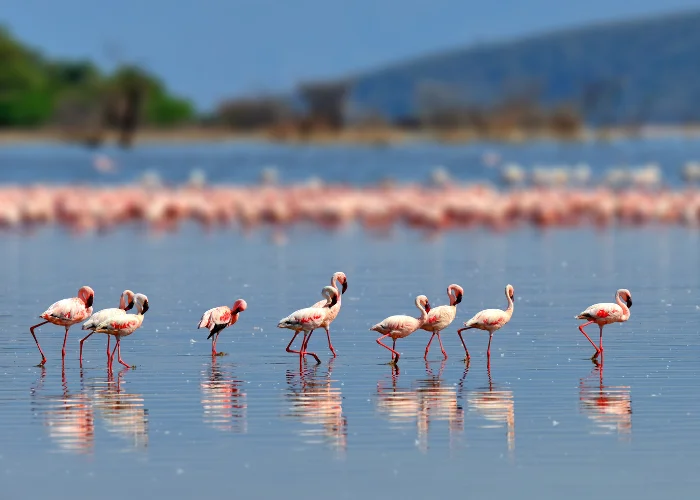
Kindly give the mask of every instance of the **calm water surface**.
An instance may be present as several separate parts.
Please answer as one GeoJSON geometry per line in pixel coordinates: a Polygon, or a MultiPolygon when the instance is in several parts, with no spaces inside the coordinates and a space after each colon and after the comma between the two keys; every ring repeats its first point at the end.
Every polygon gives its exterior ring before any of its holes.
{"type": "MultiPolygon", "coordinates": [[[[263,229],[250,235],[229,229],[209,234],[187,225],[178,233],[157,236],[126,227],[109,234],[74,237],[51,227],[32,234],[0,234],[0,473],[3,498],[143,498],[156,492],[164,498],[239,497],[433,498],[449,495],[476,498],[695,498],[700,464],[700,339],[700,235],[694,230],[663,228],[539,232],[529,228],[501,234],[472,230],[426,239],[421,233],[399,230],[381,238],[354,227],[331,233],[298,226],[279,239],[263,229]],[[151,307],[140,330],[123,342],[123,358],[137,368],[106,370],[105,339],[95,334],[86,344],[82,371],[78,362],[79,329],[71,329],[66,367],[61,367],[62,328],[45,324],[37,333],[49,360],[44,370],[28,328],[53,301],[74,295],[83,283],[96,289],[95,309],[115,307],[124,288],[148,294],[151,307]],[[460,283],[466,291],[455,324],[442,336],[450,359],[443,363],[436,344],[426,365],[422,358],[428,332],[418,332],[397,344],[402,356],[398,371],[389,366],[390,353],[378,346],[369,327],[391,314],[417,314],[413,298],[423,292],[434,305],[447,303],[446,286],[460,283]],[[310,344],[323,363],[303,363],[284,350],[292,332],[276,329],[277,320],[320,299],[320,290],[338,269],[348,274],[349,287],[331,333],[339,356],[331,359],[323,332],[316,332],[310,344]],[[604,369],[590,362],[592,350],[572,318],[591,303],[613,300],[615,289],[628,287],[635,297],[630,322],[606,327],[604,369]],[[467,370],[455,328],[481,308],[505,306],[504,287],[509,282],[516,288],[514,319],[494,336],[490,370],[484,357],[488,336],[480,331],[465,334],[473,358],[467,370]],[[236,325],[222,333],[217,347],[229,354],[212,360],[206,332],[195,329],[203,310],[245,297],[249,306],[236,325]]],[[[113,176],[102,176],[91,168],[92,152],[70,147],[34,146],[0,149],[0,182],[131,182],[146,168],[156,168],[168,181],[181,182],[198,166],[214,181],[256,182],[262,166],[278,165],[282,180],[303,180],[314,174],[329,181],[372,182],[387,174],[403,180],[425,180],[434,164],[444,164],[459,179],[496,179],[496,170],[482,166],[481,155],[493,146],[444,147],[415,145],[388,149],[223,146],[142,147],[130,152],[109,151],[123,169],[113,176]]],[[[700,141],[666,141],[589,146],[545,144],[496,148],[505,159],[522,162],[587,161],[599,171],[614,163],[660,161],[670,179],[682,161],[700,156],[700,141]]]]}
{"type": "Polygon", "coordinates": [[[264,231],[247,236],[233,231],[209,234],[190,226],[179,233],[158,237],[126,229],[104,236],[71,237],[59,231],[4,236],[0,252],[3,280],[0,291],[0,408],[0,471],[7,497],[97,498],[140,497],[149,490],[178,499],[234,491],[242,498],[325,496],[381,498],[392,493],[411,499],[447,495],[586,498],[593,494],[631,498],[691,498],[698,483],[700,415],[698,316],[700,312],[699,237],[695,231],[665,229],[537,232],[529,229],[501,235],[475,231],[426,240],[417,233],[399,231],[380,239],[352,227],[338,234],[294,229],[284,245],[272,245],[264,231]],[[96,289],[96,309],[115,306],[124,287],[148,294],[151,306],[141,330],[123,341],[123,358],[137,368],[107,374],[103,336],[86,342],[84,370],[78,365],[79,330],[72,328],[65,371],[60,364],[61,328],[42,326],[37,334],[49,358],[45,370],[34,366],[41,359],[27,328],[56,299],[73,295],[83,283],[96,289]],[[450,358],[443,363],[436,345],[427,364],[421,359],[428,334],[419,332],[397,344],[403,355],[396,371],[368,328],[390,314],[416,314],[412,299],[424,292],[434,305],[446,303],[445,287],[454,281],[466,288],[457,321],[464,321],[480,308],[505,306],[504,285],[515,285],[516,303],[513,321],[495,335],[490,371],[485,360],[487,337],[482,331],[465,335],[473,358],[467,370],[454,326],[442,336],[450,358]],[[302,364],[284,349],[291,333],[274,327],[281,316],[314,302],[336,269],[347,273],[350,284],[332,331],[338,358],[331,359],[323,333],[316,333],[310,345],[323,362],[302,364]],[[592,303],[610,300],[618,287],[631,288],[635,300],[629,323],[607,327],[604,370],[590,362],[591,347],[578,331],[573,316],[592,303]],[[212,360],[205,332],[195,328],[203,309],[231,302],[243,296],[250,306],[234,327],[224,331],[217,346],[229,355],[212,360]]]}

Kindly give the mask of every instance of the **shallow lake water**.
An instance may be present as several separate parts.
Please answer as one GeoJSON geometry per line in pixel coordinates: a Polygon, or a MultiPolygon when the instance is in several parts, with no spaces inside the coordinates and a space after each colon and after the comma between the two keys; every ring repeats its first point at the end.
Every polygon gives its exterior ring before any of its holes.
{"type": "Polygon", "coordinates": [[[595,493],[626,498],[687,497],[695,490],[700,409],[698,318],[700,314],[699,235],[686,229],[537,232],[529,229],[502,234],[473,231],[426,239],[416,232],[398,231],[381,239],[353,227],[335,234],[295,228],[284,245],[272,245],[264,231],[246,235],[234,231],[206,234],[194,226],[172,235],[156,236],[125,229],[103,236],[74,237],[49,229],[30,235],[5,235],[0,256],[3,280],[0,291],[0,409],[0,472],[7,497],[114,498],[154,491],[175,498],[234,491],[243,498],[325,496],[380,498],[393,493],[410,499],[462,493],[499,498],[508,496],[585,498],[595,493]],[[52,301],[74,295],[83,283],[96,289],[95,309],[115,306],[123,288],[148,294],[151,307],[140,330],[123,341],[123,358],[137,368],[107,371],[104,337],[86,341],[84,369],[78,364],[79,329],[71,329],[65,369],[61,369],[62,328],[46,325],[36,331],[49,360],[44,369],[28,328],[52,301]],[[377,345],[369,326],[392,314],[416,314],[414,296],[427,293],[433,305],[446,303],[446,286],[454,281],[466,289],[455,323],[442,335],[449,359],[444,363],[435,344],[427,364],[422,357],[428,334],[420,331],[396,344],[402,354],[398,371],[387,364],[390,353],[377,345]],[[331,328],[338,357],[332,360],[323,331],[315,333],[310,344],[323,363],[304,362],[284,351],[291,332],[275,328],[278,319],[319,299],[319,292],[335,270],[343,270],[350,281],[339,316],[331,328]],[[611,300],[616,288],[629,287],[635,300],[630,321],[605,328],[605,358],[602,370],[590,361],[592,350],[572,317],[592,303],[611,300]],[[455,329],[480,308],[505,307],[504,287],[509,282],[516,288],[514,319],[494,336],[490,370],[485,359],[487,336],[483,331],[464,335],[473,357],[467,369],[455,329]],[[237,324],[222,333],[217,347],[228,354],[212,360],[206,333],[195,328],[203,310],[232,302],[241,296],[249,305],[237,324]]]}
{"type": "MultiPolygon", "coordinates": [[[[691,229],[650,227],[538,231],[529,227],[499,234],[477,229],[430,236],[399,228],[382,237],[352,226],[331,233],[299,225],[280,237],[263,228],[248,234],[232,228],[209,233],[187,224],[178,233],[158,235],[125,226],[107,234],[74,236],[55,228],[0,234],[0,472],[3,498],[139,498],[156,493],[167,499],[219,495],[241,497],[433,498],[452,494],[480,498],[693,498],[698,486],[700,419],[700,260],[700,233],[691,229]],[[122,342],[122,357],[136,368],[106,370],[105,337],[95,335],[86,343],[82,370],[78,361],[79,327],[71,328],[65,365],[61,363],[62,328],[44,324],[36,333],[48,358],[45,368],[36,367],[41,358],[28,329],[51,303],[75,295],[82,284],[95,289],[95,310],[116,306],[124,288],[148,294],[150,306],[142,328],[122,342]],[[450,358],[444,362],[435,341],[427,364],[422,356],[430,334],[421,330],[396,344],[402,356],[397,370],[388,364],[391,353],[377,345],[369,327],[392,314],[419,314],[413,303],[417,294],[427,294],[433,306],[447,303],[446,288],[454,282],[466,290],[455,321],[441,336],[450,358]],[[338,358],[331,358],[324,332],[315,332],[309,347],[321,357],[320,366],[284,351],[292,332],[275,328],[279,318],[317,301],[334,271],[345,271],[350,283],[331,331],[338,358]],[[630,288],[634,301],[629,322],[606,327],[604,365],[591,363],[592,347],[580,333],[574,316],[593,303],[612,301],[617,288],[630,288]],[[515,286],[515,310],[511,322],[494,335],[490,365],[486,358],[487,333],[465,332],[472,359],[468,366],[455,329],[480,309],[506,306],[504,286],[515,286]],[[217,346],[228,354],[212,359],[206,331],[195,329],[204,309],[230,304],[243,297],[249,305],[236,325],[223,331],[217,346]]],[[[192,168],[202,167],[212,181],[254,182],[265,164],[277,164],[283,180],[301,180],[315,174],[329,181],[370,182],[387,174],[403,180],[424,180],[434,164],[445,164],[459,179],[495,178],[497,172],[478,163],[489,145],[461,147],[412,146],[384,149],[264,147],[260,145],[215,145],[167,148],[151,146],[111,154],[124,169],[112,176],[100,176],[90,167],[93,153],[75,148],[31,145],[0,150],[0,182],[131,182],[145,168],[159,166],[164,179],[184,181],[192,168]]],[[[498,149],[505,159],[524,162],[589,161],[596,172],[616,162],[661,161],[668,176],[700,150],[699,141],[664,141],[593,146],[517,146],[498,149]]],[[[597,340],[595,324],[588,333],[597,340]]]]}

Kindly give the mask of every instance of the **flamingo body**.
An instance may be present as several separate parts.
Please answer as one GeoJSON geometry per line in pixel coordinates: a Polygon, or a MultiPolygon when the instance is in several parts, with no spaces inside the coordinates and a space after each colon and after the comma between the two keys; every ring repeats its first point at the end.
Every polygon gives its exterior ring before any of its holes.
{"type": "MultiPolygon", "coordinates": [[[[126,289],[120,297],[119,308],[109,308],[98,311],[91,315],[89,319],[82,326],[82,330],[90,330],[91,332],[86,336],[80,340],[80,348],[79,359],[82,367],[82,359],[83,345],[86,340],[95,333],[95,329],[104,321],[109,318],[114,314],[118,314],[130,310],[134,305],[134,293],[130,290],[126,289]]],[[[108,336],[107,349],[107,355],[110,355],[109,337],[108,336]]]]}
{"type": "Polygon", "coordinates": [[[397,363],[400,356],[395,350],[396,340],[408,337],[411,334],[422,327],[426,323],[430,309],[429,301],[425,295],[419,295],[415,300],[416,307],[420,310],[421,314],[419,318],[415,318],[407,315],[396,315],[385,318],[384,320],[370,328],[371,331],[375,331],[383,335],[376,342],[392,352],[392,363],[397,363]],[[393,349],[380,342],[384,337],[390,337],[393,341],[393,349]]]}
{"type": "Polygon", "coordinates": [[[231,308],[224,306],[215,307],[206,311],[201,318],[197,328],[207,328],[210,332],[207,339],[212,339],[212,355],[217,355],[216,348],[216,343],[220,332],[227,327],[233,325],[238,321],[240,312],[247,310],[247,304],[245,300],[240,299],[235,302],[231,308]]]}
{"type": "Polygon", "coordinates": [[[592,358],[594,359],[604,352],[602,343],[603,327],[608,324],[623,322],[627,321],[630,317],[630,309],[632,305],[632,300],[631,293],[626,289],[619,289],[616,293],[616,303],[600,303],[592,305],[574,318],[588,321],[580,326],[579,324],[579,329],[596,350],[592,358]],[[583,328],[591,323],[596,323],[599,327],[600,335],[599,346],[596,345],[585,332],[583,328]]]}
{"type": "MultiPolygon", "coordinates": [[[[346,275],[342,272],[335,272],[331,279],[331,284],[336,290],[338,292],[337,297],[337,303],[331,307],[324,321],[320,326],[324,328],[327,334],[329,348],[335,358],[336,356],[336,352],[332,345],[330,335],[330,324],[335,320],[339,313],[341,307],[342,295],[346,292],[348,285],[346,275]],[[342,290],[338,288],[338,283],[342,283],[342,290]]],[[[314,304],[312,307],[317,308],[323,308],[327,302],[322,300],[314,304]]]]}
{"type": "Polygon", "coordinates": [[[424,358],[427,362],[427,358],[430,346],[434,337],[437,336],[445,360],[448,357],[441,342],[440,333],[452,323],[456,317],[457,305],[461,302],[464,291],[459,285],[452,284],[447,287],[447,293],[450,304],[432,308],[428,314],[428,319],[420,328],[433,333],[426,347],[424,358]]]}
{"type": "Polygon", "coordinates": [[[489,343],[487,349],[487,358],[490,362],[490,346],[494,332],[501,328],[510,321],[514,308],[514,287],[510,284],[505,287],[505,292],[508,303],[506,310],[494,309],[489,309],[483,310],[474,315],[471,319],[464,323],[464,327],[458,330],[458,334],[465,350],[467,362],[470,358],[470,355],[462,337],[462,331],[469,329],[477,329],[489,332],[489,343]]]}

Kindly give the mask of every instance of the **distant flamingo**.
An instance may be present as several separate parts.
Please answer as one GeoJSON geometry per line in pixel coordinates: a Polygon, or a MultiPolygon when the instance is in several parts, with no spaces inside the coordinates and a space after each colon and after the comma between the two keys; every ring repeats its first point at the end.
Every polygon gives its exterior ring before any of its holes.
{"type": "MultiPolygon", "coordinates": [[[[329,347],[335,358],[336,356],[336,352],[333,347],[331,341],[329,328],[331,323],[337,316],[340,310],[342,295],[346,292],[348,285],[346,275],[342,272],[335,272],[331,279],[331,285],[338,291],[337,302],[331,309],[324,322],[321,326],[326,330],[329,347]],[[338,287],[338,283],[342,283],[342,292],[338,287]]],[[[327,301],[319,301],[311,307],[324,307],[327,301]]]]}
{"type": "Polygon", "coordinates": [[[278,328],[283,328],[292,330],[295,332],[286,349],[287,352],[300,354],[300,358],[307,354],[313,356],[319,364],[320,360],[315,353],[306,351],[308,340],[315,329],[320,328],[327,320],[332,308],[337,303],[340,293],[332,286],[325,286],[322,290],[322,295],[327,298],[324,307],[311,307],[298,310],[278,322],[278,328]],[[300,351],[291,350],[291,346],[297,335],[303,331],[304,337],[300,351]]]}
{"type": "Polygon", "coordinates": [[[210,333],[207,339],[212,339],[212,356],[217,356],[216,345],[219,334],[223,329],[236,323],[239,317],[239,313],[244,311],[248,308],[246,301],[242,299],[238,299],[230,309],[226,306],[220,306],[207,310],[203,315],[199,323],[197,328],[205,328],[209,329],[210,333]]]}
{"type": "Polygon", "coordinates": [[[392,352],[392,359],[391,364],[397,364],[400,356],[395,349],[396,345],[396,340],[407,337],[425,324],[428,319],[428,314],[431,310],[428,298],[424,295],[419,295],[415,300],[416,307],[420,310],[421,314],[419,318],[415,318],[407,315],[397,315],[388,317],[381,322],[369,329],[383,335],[375,342],[392,352]],[[380,341],[386,337],[391,337],[393,341],[393,348],[390,348],[380,341]]]}
{"type": "Polygon", "coordinates": [[[134,300],[137,310],[137,314],[128,314],[123,310],[114,308],[112,313],[106,316],[101,323],[93,326],[89,320],[82,326],[91,328],[95,332],[116,336],[116,344],[108,360],[108,367],[111,371],[115,350],[117,352],[119,363],[128,368],[131,367],[122,360],[120,352],[120,344],[121,338],[131,334],[142,325],[144,314],[148,311],[149,307],[148,299],[144,294],[138,293],[134,295],[134,300]]]}
{"type": "Polygon", "coordinates": [[[46,363],[46,358],[41,348],[34,332],[34,329],[47,323],[51,323],[57,325],[65,327],[65,332],[62,353],[62,359],[65,359],[65,350],[69,328],[73,325],[85,320],[92,314],[92,307],[94,299],[94,291],[88,286],[84,286],[79,289],[78,297],[63,299],[52,304],[41,316],[45,321],[30,327],[30,331],[42,356],[41,366],[46,363]]]}
{"type": "Polygon", "coordinates": [[[513,313],[514,305],[514,289],[512,285],[508,284],[505,289],[508,305],[507,310],[493,309],[488,309],[480,311],[468,321],[464,323],[464,328],[458,329],[458,334],[465,350],[467,362],[470,358],[468,350],[462,336],[462,331],[470,329],[478,329],[488,331],[490,336],[487,351],[487,358],[490,362],[490,349],[493,333],[501,328],[510,321],[513,313]]]}
{"type": "Polygon", "coordinates": [[[461,302],[464,292],[460,285],[452,284],[447,287],[447,293],[450,304],[436,307],[430,310],[427,322],[420,328],[433,333],[426,347],[424,358],[426,361],[433,337],[437,336],[444,359],[448,358],[441,341],[440,333],[452,323],[456,315],[456,306],[461,302]]]}
{"type": "Polygon", "coordinates": [[[632,300],[631,293],[626,289],[619,289],[616,293],[616,303],[600,303],[592,305],[574,318],[589,321],[579,326],[579,330],[588,340],[592,344],[596,351],[592,358],[596,358],[603,353],[602,336],[603,338],[603,327],[608,324],[627,321],[630,317],[630,309],[632,305],[632,300]],[[591,323],[595,323],[599,326],[600,334],[599,346],[596,345],[585,332],[583,328],[591,323]]]}
{"type": "MultiPolygon", "coordinates": [[[[82,366],[82,360],[83,344],[89,337],[95,333],[94,328],[114,313],[120,311],[127,311],[134,307],[134,293],[130,290],[127,289],[121,294],[119,306],[118,308],[112,308],[104,309],[94,313],[82,326],[82,330],[93,330],[86,336],[80,340],[80,354],[79,359],[82,366]]],[[[108,335],[107,352],[107,356],[110,357],[110,338],[108,335]]]]}

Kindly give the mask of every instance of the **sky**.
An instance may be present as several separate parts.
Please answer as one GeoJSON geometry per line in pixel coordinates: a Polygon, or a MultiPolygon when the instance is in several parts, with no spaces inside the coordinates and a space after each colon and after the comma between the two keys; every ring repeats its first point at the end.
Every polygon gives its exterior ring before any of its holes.
{"type": "Polygon", "coordinates": [[[211,109],[224,98],[290,90],[299,82],[339,77],[422,55],[477,43],[502,40],[590,23],[700,8],[700,0],[588,0],[584,2],[568,2],[560,0],[166,0],[1,0],[0,23],[23,41],[52,57],[89,58],[108,70],[120,62],[140,64],[161,77],[174,92],[191,98],[201,110],[211,109]]]}

